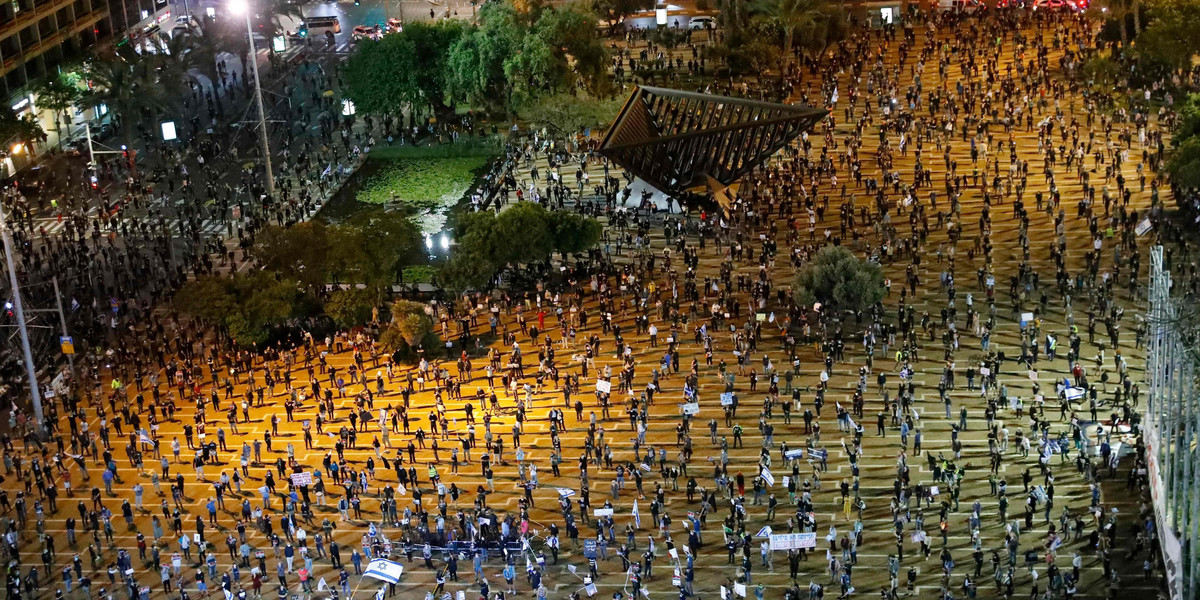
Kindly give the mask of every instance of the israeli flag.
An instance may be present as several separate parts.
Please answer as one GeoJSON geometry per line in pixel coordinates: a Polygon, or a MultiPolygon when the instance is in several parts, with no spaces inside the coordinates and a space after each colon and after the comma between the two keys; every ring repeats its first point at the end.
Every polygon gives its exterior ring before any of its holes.
{"type": "Polygon", "coordinates": [[[364,576],[394,584],[398,583],[403,572],[403,565],[393,561],[385,559],[375,559],[370,561],[366,570],[364,576]]]}

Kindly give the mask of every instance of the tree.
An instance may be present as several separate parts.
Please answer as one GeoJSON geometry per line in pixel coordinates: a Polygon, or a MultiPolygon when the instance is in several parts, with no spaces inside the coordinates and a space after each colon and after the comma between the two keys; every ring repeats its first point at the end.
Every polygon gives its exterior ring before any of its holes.
{"type": "Polygon", "coordinates": [[[284,19],[301,20],[304,16],[301,3],[284,0],[258,0],[254,6],[259,9],[253,16],[251,20],[255,29],[269,41],[277,36],[285,34],[284,19]]]}
{"type": "Polygon", "coordinates": [[[828,246],[821,249],[814,259],[804,265],[795,278],[795,300],[803,305],[822,304],[822,310],[835,312],[865,310],[881,301],[885,294],[882,271],[878,265],[857,258],[846,248],[839,246],[828,246]]]}
{"type": "MultiPolygon", "coordinates": [[[[202,31],[192,30],[175,37],[182,42],[181,54],[185,55],[189,64],[208,80],[210,90],[215,92],[215,87],[219,80],[218,64],[222,59],[222,55],[229,54],[242,58],[248,53],[249,43],[243,27],[232,26],[228,21],[208,23],[202,31]]],[[[214,101],[219,103],[221,98],[214,93],[214,101]]]]}
{"type": "Polygon", "coordinates": [[[230,294],[222,277],[211,275],[198,277],[183,284],[177,292],[174,301],[176,306],[181,312],[208,324],[223,329],[225,317],[236,309],[236,299],[230,294]]]}
{"type": "Polygon", "coordinates": [[[503,263],[526,263],[544,260],[553,251],[555,239],[550,227],[550,221],[547,210],[539,204],[531,202],[520,202],[512,205],[498,215],[490,233],[494,251],[497,261],[503,263]]]}
{"type": "Polygon", "coordinates": [[[785,76],[788,62],[792,61],[794,40],[798,38],[807,39],[820,37],[818,46],[825,44],[828,22],[838,14],[825,0],[755,0],[752,6],[756,20],[776,30],[782,39],[782,53],[779,58],[780,78],[785,76]]]}
{"type": "Polygon", "coordinates": [[[593,0],[592,5],[593,10],[605,20],[615,29],[628,15],[632,14],[645,7],[646,3],[642,0],[593,0]]]}
{"type": "Polygon", "coordinates": [[[335,226],[330,240],[333,269],[346,275],[349,282],[365,284],[379,303],[398,276],[402,267],[421,255],[422,241],[419,231],[408,217],[400,213],[373,214],[369,213],[351,219],[346,223],[335,226]]]}
{"type": "Polygon", "coordinates": [[[429,314],[426,306],[420,303],[406,300],[397,300],[391,307],[392,322],[390,326],[396,330],[404,341],[413,347],[417,347],[433,329],[433,321],[429,314]]]}
{"type": "Polygon", "coordinates": [[[289,227],[268,226],[256,236],[253,253],[263,267],[279,273],[283,277],[296,280],[302,287],[311,290],[330,282],[330,262],[331,244],[329,228],[321,221],[309,220],[289,227]]]}
{"type": "Polygon", "coordinates": [[[255,271],[248,273],[237,273],[232,276],[206,275],[186,283],[176,292],[175,305],[181,312],[214,326],[217,330],[239,344],[246,345],[259,344],[269,340],[272,330],[298,314],[302,298],[295,281],[280,278],[270,271],[255,271]]]}
{"type": "Polygon", "coordinates": [[[599,20],[596,15],[584,9],[580,5],[568,4],[541,13],[534,28],[536,35],[540,37],[545,47],[551,49],[556,67],[566,73],[557,85],[572,89],[577,80],[581,80],[587,90],[594,95],[605,95],[611,91],[608,73],[609,57],[605,41],[599,34],[599,20]]]}
{"type": "Polygon", "coordinates": [[[614,120],[622,105],[623,99],[614,99],[608,100],[582,94],[574,96],[566,92],[541,97],[535,101],[520,108],[517,115],[534,130],[544,130],[545,134],[552,139],[562,139],[582,132],[586,129],[602,129],[614,120]]]}
{"type": "Polygon", "coordinates": [[[70,122],[68,111],[75,107],[82,97],[82,90],[67,73],[59,71],[49,74],[38,81],[33,87],[33,91],[37,99],[37,105],[53,113],[55,131],[57,135],[60,149],[63,143],[62,121],[70,122]]]}
{"type": "Polygon", "coordinates": [[[1200,137],[1193,136],[1188,138],[1173,149],[1165,166],[1173,185],[1182,189],[1200,189],[1200,137]]]}
{"type": "Polygon", "coordinates": [[[93,87],[84,97],[84,102],[91,107],[106,105],[116,116],[120,130],[127,146],[132,147],[136,124],[147,118],[153,119],[157,113],[168,109],[182,86],[182,82],[168,77],[163,78],[159,67],[166,59],[156,54],[139,55],[126,44],[117,53],[88,64],[87,73],[93,87]]]}
{"type": "Polygon", "coordinates": [[[9,107],[0,107],[0,144],[13,140],[17,140],[28,147],[34,143],[43,139],[44,133],[40,123],[33,114],[29,113],[19,117],[9,107]]]}
{"type": "Polygon", "coordinates": [[[435,110],[443,110],[449,107],[446,102],[446,87],[447,63],[451,47],[463,34],[467,27],[462,21],[442,19],[433,24],[419,21],[408,23],[400,34],[412,40],[415,63],[421,67],[416,70],[415,77],[425,102],[433,106],[435,110]]]}
{"type": "Polygon", "coordinates": [[[354,53],[347,62],[344,72],[346,77],[345,96],[353,101],[359,110],[382,114],[398,114],[406,108],[432,106],[435,111],[442,111],[448,108],[446,91],[447,65],[451,48],[464,34],[468,27],[460,21],[443,20],[436,23],[415,22],[407,24],[403,31],[386,35],[378,40],[365,40],[358,44],[354,53]]]}
{"type": "Polygon", "coordinates": [[[1192,57],[1200,51],[1200,4],[1191,0],[1155,0],[1147,9],[1151,18],[1149,23],[1138,36],[1135,48],[1138,56],[1145,60],[1160,62],[1166,65],[1176,74],[1182,74],[1191,68],[1192,57]]]}
{"type": "Polygon", "coordinates": [[[1172,145],[1177,146],[1200,133],[1200,94],[1193,93],[1186,97],[1177,110],[1177,120],[1171,137],[1172,145]]]}
{"type": "Polygon", "coordinates": [[[509,4],[489,3],[480,12],[480,26],[463,29],[463,35],[451,46],[446,66],[446,91],[453,100],[480,106],[513,111],[545,94],[572,89],[579,79],[592,92],[607,91],[609,83],[607,71],[607,51],[598,33],[597,18],[574,6],[548,7],[524,14],[509,4]]]}
{"type": "Polygon", "coordinates": [[[1092,89],[1103,90],[1112,90],[1120,79],[1121,73],[1121,64],[1111,58],[1104,56],[1095,56],[1082,64],[1081,73],[1088,84],[1092,89]]]}
{"type": "Polygon", "coordinates": [[[388,34],[377,40],[361,40],[343,69],[346,85],[343,94],[354,103],[356,109],[369,113],[399,115],[406,108],[422,101],[420,85],[416,75],[419,70],[414,58],[415,46],[410,38],[402,34],[388,34]]]}
{"type": "Polygon", "coordinates": [[[486,290],[490,288],[494,278],[499,269],[491,258],[474,249],[465,248],[461,242],[436,276],[436,282],[439,287],[455,291],[486,290]]]}
{"type": "Polygon", "coordinates": [[[489,212],[470,213],[460,218],[456,234],[459,241],[450,259],[438,274],[438,285],[457,291],[488,289],[500,271],[508,265],[528,264],[548,260],[555,251],[564,255],[584,251],[599,241],[603,229],[597,220],[573,213],[562,211],[549,211],[539,204],[528,202],[521,202],[510,206],[496,216],[489,212]]]}
{"type": "Polygon", "coordinates": [[[334,291],[324,303],[324,311],[341,328],[347,329],[363,325],[372,320],[374,307],[373,296],[369,290],[355,287],[334,291]]]}
{"type": "Polygon", "coordinates": [[[563,255],[579,253],[587,250],[599,243],[603,230],[602,225],[595,219],[586,217],[577,213],[557,211],[553,214],[552,225],[555,249],[563,255]]]}
{"type": "Polygon", "coordinates": [[[1101,0],[1090,7],[1095,16],[1101,15],[1110,21],[1116,23],[1118,30],[1120,43],[1122,48],[1128,47],[1129,40],[1127,19],[1132,13],[1133,8],[1129,0],[1101,0]]]}

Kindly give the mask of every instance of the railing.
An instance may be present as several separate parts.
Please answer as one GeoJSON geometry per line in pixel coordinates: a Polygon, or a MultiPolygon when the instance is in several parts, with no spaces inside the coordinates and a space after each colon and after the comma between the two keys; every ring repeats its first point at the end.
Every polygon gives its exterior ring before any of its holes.
{"type": "Polygon", "coordinates": [[[1147,465],[1147,472],[1159,541],[1162,551],[1169,593],[1172,600],[1200,597],[1200,562],[1196,559],[1200,541],[1200,460],[1191,448],[1200,436],[1200,394],[1195,377],[1196,356],[1183,333],[1194,325],[1188,316],[1181,316],[1180,304],[1170,296],[1171,275],[1163,266],[1163,247],[1156,246],[1151,249],[1149,325],[1150,334],[1146,357],[1146,382],[1149,388],[1147,410],[1142,425],[1147,465]]]}
{"type": "MultiPolygon", "coordinates": [[[[0,69],[0,77],[6,75],[21,64],[62,43],[62,39],[76,34],[92,26],[105,17],[104,10],[94,10],[81,17],[75,19],[70,26],[60,29],[47,38],[40,39],[18,51],[15,56],[4,58],[3,65],[0,69]]],[[[0,35],[0,41],[4,40],[4,36],[0,35]]],[[[71,0],[67,0],[68,5],[71,0]]]]}

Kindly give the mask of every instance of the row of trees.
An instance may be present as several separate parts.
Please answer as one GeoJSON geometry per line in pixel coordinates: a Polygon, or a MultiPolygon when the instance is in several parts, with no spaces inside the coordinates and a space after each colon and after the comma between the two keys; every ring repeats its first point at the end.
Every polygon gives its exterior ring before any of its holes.
{"type": "Polygon", "coordinates": [[[577,5],[549,6],[538,4],[501,2],[485,4],[479,12],[477,25],[454,21],[406,24],[404,31],[361,42],[345,66],[346,95],[361,111],[398,115],[410,108],[442,113],[461,103],[494,111],[511,113],[546,95],[584,90],[598,96],[611,92],[607,50],[600,36],[597,17],[577,5]]]}
{"type": "Polygon", "coordinates": [[[402,269],[422,257],[420,234],[407,216],[397,213],[364,214],[343,224],[329,226],[319,221],[310,221],[287,227],[270,226],[258,235],[253,251],[261,269],[229,276],[214,275],[201,277],[184,284],[176,295],[176,306],[185,313],[201,319],[240,344],[259,344],[271,339],[275,332],[291,323],[326,315],[339,327],[347,328],[381,320],[376,307],[383,306],[402,269]],[[327,284],[342,284],[338,290],[327,292],[327,284]]]}
{"type": "Polygon", "coordinates": [[[1196,190],[1200,190],[1200,94],[1190,94],[1179,107],[1178,118],[1171,137],[1172,149],[1165,166],[1173,185],[1179,190],[1189,190],[1185,195],[1191,195],[1196,190]]]}
{"type": "MultiPolygon", "coordinates": [[[[424,261],[423,239],[409,217],[400,212],[366,213],[334,226],[313,220],[288,227],[270,226],[258,235],[253,250],[260,269],[231,276],[204,276],[185,284],[176,295],[176,308],[209,324],[242,345],[260,344],[272,338],[277,331],[300,321],[326,316],[338,327],[346,328],[389,320],[401,328],[389,336],[391,350],[420,344],[426,333],[405,329],[416,324],[412,306],[404,305],[404,318],[398,320],[396,304],[381,316],[379,308],[385,306],[405,267],[424,261]],[[331,283],[337,287],[332,293],[326,290],[331,283]]],[[[489,211],[463,214],[459,219],[451,257],[437,274],[437,284],[454,291],[490,289],[504,270],[524,265],[545,265],[555,252],[564,256],[585,251],[598,243],[603,229],[597,220],[566,211],[548,211],[539,204],[525,202],[514,204],[498,215],[489,211]]]]}
{"type": "Polygon", "coordinates": [[[719,11],[717,18],[724,31],[724,40],[712,48],[713,58],[724,62],[734,74],[760,73],[774,68],[782,78],[799,54],[813,57],[822,55],[833,45],[845,39],[849,31],[849,15],[843,4],[824,0],[754,0],[748,3],[737,0],[718,0],[719,11]]]}
{"type": "Polygon", "coordinates": [[[1182,77],[1192,69],[1194,56],[1200,52],[1200,0],[1099,0],[1092,8],[1093,12],[1104,17],[1105,23],[1101,38],[1109,42],[1119,42],[1117,57],[1123,64],[1122,73],[1132,74],[1141,79],[1138,84],[1149,84],[1160,78],[1172,79],[1182,77]]]}

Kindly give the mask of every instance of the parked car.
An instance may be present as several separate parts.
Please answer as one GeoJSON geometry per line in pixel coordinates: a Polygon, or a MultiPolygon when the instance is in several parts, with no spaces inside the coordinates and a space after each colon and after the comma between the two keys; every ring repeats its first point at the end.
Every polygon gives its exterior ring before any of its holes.
{"type": "Polygon", "coordinates": [[[398,18],[390,18],[387,22],[387,30],[390,32],[399,32],[403,31],[403,26],[401,22],[398,18]]]}
{"type": "Polygon", "coordinates": [[[977,0],[940,0],[937,6],[940,11],[947,11],[971,13],[981,9],[983,7],[983,3],[977,0]]]}
{"type": "Polygon", "coordinates": [[[716,26],[715,18],[711,16],[696,16],[690,18],[688,25],[689,29],[694,30],[710,30],[715,28],[716,26]]]}

